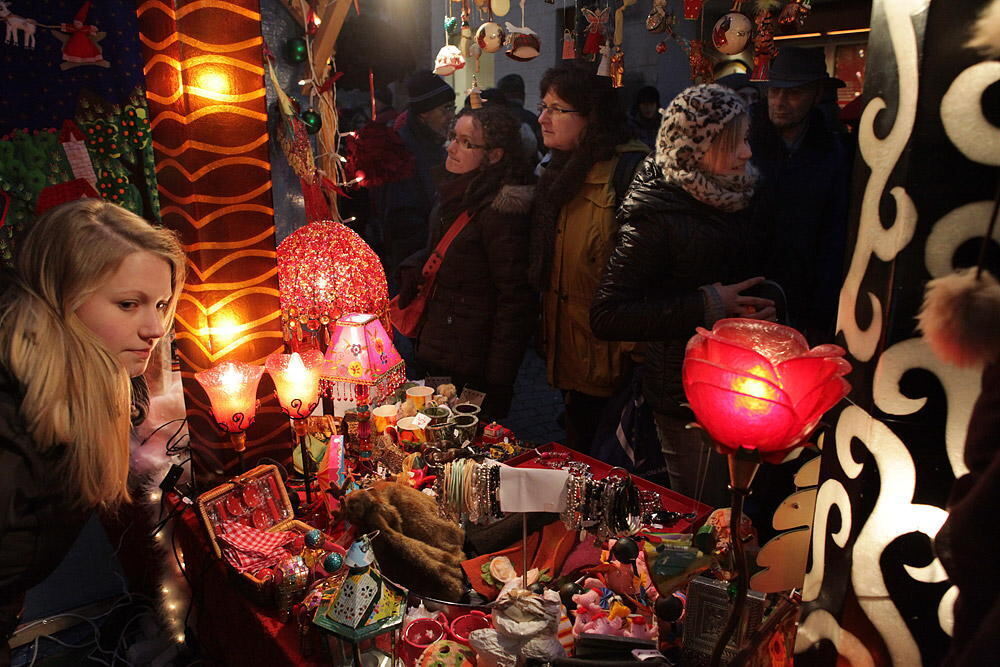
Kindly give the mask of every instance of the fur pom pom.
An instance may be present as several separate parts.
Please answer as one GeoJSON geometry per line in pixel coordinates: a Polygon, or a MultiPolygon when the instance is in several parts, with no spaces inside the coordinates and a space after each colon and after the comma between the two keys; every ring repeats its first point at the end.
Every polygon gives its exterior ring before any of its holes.
{"type": "Polygon", "coordinates": [[[966,367],[1000,360],[1000,283],[988,272],[984,271],[978,281],[975,276],[976,268],[969,268],[929,282],[926,289],[924,301],[918,318],[918,327],[936,355],[947,362],[966,367]]]}
{"type": "Polygon", "coordinates": [[[1000,0],[993,0],[988,6],[983,9],[973,27],[972,36],[965,46],[976,50],[985,57],[994,58],[1000,57],[1000,0]]]}

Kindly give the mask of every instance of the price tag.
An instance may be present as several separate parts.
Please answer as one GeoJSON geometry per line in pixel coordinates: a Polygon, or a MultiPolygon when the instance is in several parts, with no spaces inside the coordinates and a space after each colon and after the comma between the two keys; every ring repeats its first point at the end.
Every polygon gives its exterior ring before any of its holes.
{"type": "Polygon", "coordinates": [[[426,415],[422,413],[418,413],[417,415],[413,417],[413,423],[417,428],[422,429],[426,428],[431,422],[431,418],[426,415]]]}

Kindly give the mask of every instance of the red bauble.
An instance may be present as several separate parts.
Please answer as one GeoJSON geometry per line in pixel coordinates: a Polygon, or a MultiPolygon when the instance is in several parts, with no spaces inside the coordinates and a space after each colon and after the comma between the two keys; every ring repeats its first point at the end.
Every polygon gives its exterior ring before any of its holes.
{"type": "Polygon", "coordinates": [[[363,187],[374,187],[402,180],[414,174],[414,158],[403,141],[393,129],[382,123],[370,122],[346,139],[347,163],[344,171],[349,179],[363,178],[358,184],[363,187]]]}

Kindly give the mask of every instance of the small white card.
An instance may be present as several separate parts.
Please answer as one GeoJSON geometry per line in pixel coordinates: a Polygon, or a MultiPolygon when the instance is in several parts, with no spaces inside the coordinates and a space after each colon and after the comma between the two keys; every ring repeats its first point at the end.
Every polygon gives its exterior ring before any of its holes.
{"type": "Polygon", "coordinates": [[[517,468],[501,464],[499,493],[500,507],[503,512],[564,512],[567,506],[567,484],[569,476],[567,471],[530,468],[517,468]]]}
{"type": "Polygon", "coordinates": [[[413,417],[413,424],[418,428],[423,429],[427,427],[431,422],[431,418],[426,415],[422,413],[419,413],[413,417]]]}

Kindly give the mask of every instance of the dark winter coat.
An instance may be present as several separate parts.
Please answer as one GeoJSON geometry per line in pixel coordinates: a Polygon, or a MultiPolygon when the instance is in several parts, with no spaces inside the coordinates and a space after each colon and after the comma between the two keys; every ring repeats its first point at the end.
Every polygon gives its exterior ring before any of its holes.
{"type": "Polygon", "coordinates": [[[57,447],[43,454],[35,446],[20,413],[22,394],[15,379],[0,366],[0,662],[6,649],[6,638],[13,631],[25,592],[48,576],[57,566],[71,547],[83,526],[89,513],[71,506],[72,499],[66,495],[65,480],[60,476],[58,463],[62,455],[62,448],[57,447]]]}
{"type": "Polygon", "coordinates": [[[640,166],[619,211],[620,231],[590,311],[590,325],[596,336],[608,340],[650,341],[646,347],[646,369],[643,379],[643,394],[653,409],[659,412],[679,416],[689,416],[681,384],[681,369],[686,344],[698,326],[710,327],[700,287],[718,282],[731,284],[756,275],[754,264],[759,258],[759,245],[747,212],[727,213],[700,202],[679,187],[667,184],[653,157],[649,157],[640,166]]]}
{"type": "MultiPolygon", "coordinates": [[[[472,219],[451,244],[438,272],[434,290],[428,301],[416,346],[416,357],[431,368],[446,371],[455,377],[486,384],[482,389],[497,396],[504,395],[507,403],[536,318],[538,297],[527,278],[527,252],[529,216],[533,186],[503,186],[491,202],[483,202],[474,208],[472,219]]],[[[429,248],[435,247],[460,210],[452,206],[443,208],[450,212],[432,223],[429,248]]],[[[498,415],[506,414],[506,406],[500,405],[494,412],[498,415]]]]}
{"type": "Polygon", "coordinates": [[[767,117],[766,104],[755,106],[750,135],[752,162],[761,172],[761,181],[758,189],[762,206],[769,210],[765,246],[767,250],[762,274],[784,286],[788,304],[789,323],[802,331],[812,345],[832,341],[840,288],[842,284],[845,263],[850,161],[842,141],[825,127],[822,114],[815,109],[811,112],[805,134],[793,152],[789,150],[767,117]]]}
{"type": "Polygon", "coordinates": [[[428,235],[428,218],[436,200],[436,186],[433,173],[443,165],[446,158],[444,139],[436,134],[414,114],[410,113],[398,133],[414,157],[414,174],[409,178],[382,186],[372,193],[374,204],[382,231],[385,255],[383,259],[391,279],[403,260],[423,247],[428,235]]]}

